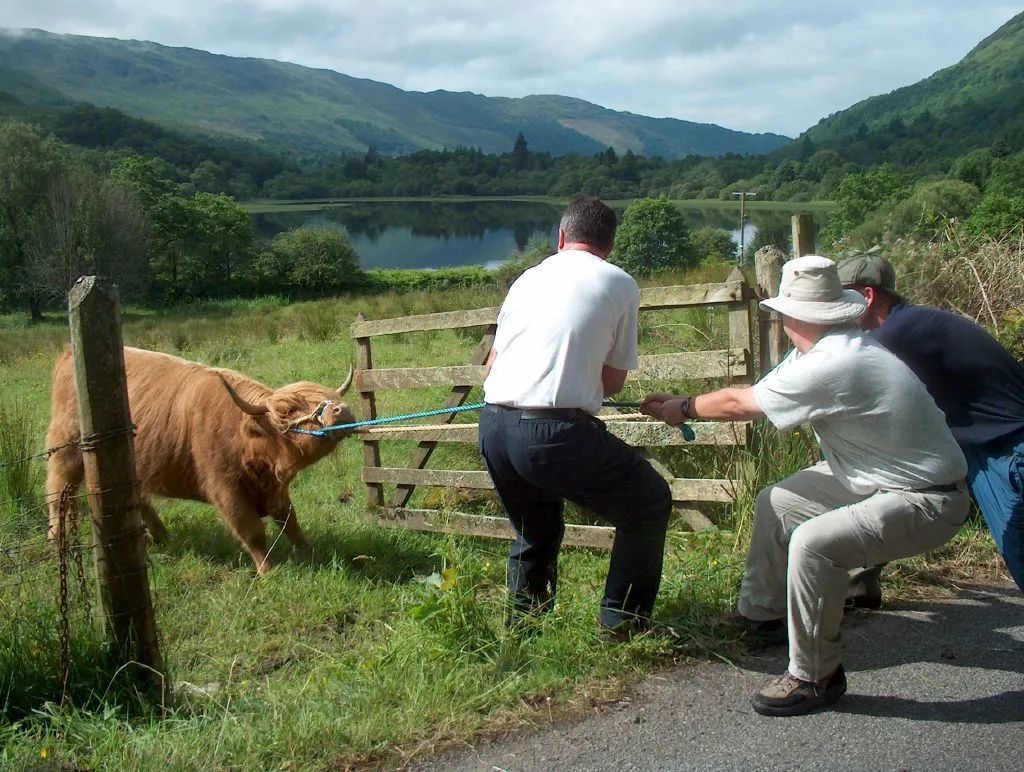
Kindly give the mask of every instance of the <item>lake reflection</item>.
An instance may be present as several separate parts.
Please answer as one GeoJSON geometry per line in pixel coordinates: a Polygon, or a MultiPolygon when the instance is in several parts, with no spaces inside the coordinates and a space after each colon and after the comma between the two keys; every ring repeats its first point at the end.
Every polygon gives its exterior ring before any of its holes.
{"type": "MultiPolygon", "coordinates": [[[[482,265],[493,268],[516,254],[524,251],[533,239],[545,239],[554,250],[561,207],[537,202],[489,201],[482,202],[358,202],[328,205],[318,211],[265,213],[253,215],[254,227],[260,236],[268,239],[282,231],[298,227],[333,229],[347,234],[356,250],[363,268],[432,268],[482,265]]],[[[738,210],[686,208],[682,210],[687,224],[694,229],[707,226],[728,230],[736,242],[740,241],[738,210]]],[[[761,226],[789,228],[790,212],[749,211],[743,239],[748,246],[761,226]]]]}

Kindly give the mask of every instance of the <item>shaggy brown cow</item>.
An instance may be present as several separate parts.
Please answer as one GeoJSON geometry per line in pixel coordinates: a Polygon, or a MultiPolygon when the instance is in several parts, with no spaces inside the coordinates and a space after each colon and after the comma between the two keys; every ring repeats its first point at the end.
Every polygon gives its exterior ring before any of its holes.
{"type": "MultiPolygon", "coordinates": [[[[237,372],[205,366],[161,353],[125,347],[124,353],[131,414],[136,431],[134,443],[138,477],[142,485],[142,519],[155,541],[166,537],[165,527],[146,497],[152,495],[195,500],[212,504],[252,558],[260,575],[271,568],[263,519],[272,516],[295,547],[306,553],[310,547],[297,522],[287,488],[297,473],[334,451],[345,432],[331,432],[326,438],[289,432],[292,427],[315,429],[354,421],[349,407],[338,401],[351,384],[352,371],[341,388],[334,390],[309,382],[298,382],[273,390],[237,372]]],[[[47,437],[48,448],[73,443],[80,436],[70,350],[57,359],[53,375],[51,421],[47,437]]],[[[59,518],[58,496],[68,482],[76,489],[84,479],[81,450],[74,444],[55,453],[49,460],[47,487],[50,503],[50,535],[55,538],[59,518]]]]}

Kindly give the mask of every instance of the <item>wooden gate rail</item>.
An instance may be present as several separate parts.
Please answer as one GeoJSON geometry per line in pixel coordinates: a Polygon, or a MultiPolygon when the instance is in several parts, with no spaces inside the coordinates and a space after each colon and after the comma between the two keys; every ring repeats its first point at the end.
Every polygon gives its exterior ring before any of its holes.
{"type": "MultiPolygon", "coordinates": [[[[350,327],[358,348],[354,387],[361,395],[365,418],[376,418],[376,391],[446,386],[452,389],[444,407],[463,405],[473,387],[482,385],[486,358],[493,343],[498,307],[374,320],[359,317],[350,327]],[[483,326],[486,330],[469,365],[407,368],[374,368],[371,338],[382,335],[483,326]]],[[[417,485],[471,489],[493,489],[493,483],[486,471],[424,469],[437,443],[477,443],[478,424],[452,424],[454,413],[431,425],[375,428],[363,434],[364,458],[361,478],[366,487],[368,508],[378,512],[378,522],[384,526],[512,539],[513,533],[506,519],[466,513],[406,508],[417,485]],[[381,466],[380,441],[418,440],[419,446],[406,467],[381,466]],[[398,486],[385,506],[384,485],[398,486]]],[[[753,383],[751,290],[737,268],[724,283],[642,288],[640,312],[691,307],[724,307],[729,320],[729,349],[641,356],[639,369],[630,373],[626,382],[723,378],[736,385],[753,383]]],[[[679,431],[660,423],[617,420],[613,414],[602,416],[611,432],[631,445],[640,447],[669,484],[676,512],[697,531],[713,525],[694,504],[734,502],[738,489],[734,479],[677,478],[651,455],[649,448],[686,445],[741,446],[750,442],[750,423],[692,422],[695,439],[686,443],[679,431]]],[[[615,531],[611,527],[567,524],[564,544],[609,549],[615,531]]]]}

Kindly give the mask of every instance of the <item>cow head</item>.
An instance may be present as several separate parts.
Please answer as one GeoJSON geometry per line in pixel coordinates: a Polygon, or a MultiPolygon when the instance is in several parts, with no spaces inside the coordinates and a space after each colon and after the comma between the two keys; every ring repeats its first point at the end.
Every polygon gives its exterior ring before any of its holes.
{"type": "Polygon", "coordinates": [[[331,432],[322,437],[299,433],[290,433],[291,429],[300,428],[312,431],[354,422],[354,415],[346,404],[341,399],[351,386],[353,375],[351,367],[344,383],[337,389],[331,389],[315,383],[303,381],[286,385],[274,391],[258,404],[243,399],[221,375],[222,383],[237,406],[246,414],[266,420],[277,433],[288,436],[293,442],[302,445],[313,443],[331,443],[331,447],[352,432],[346,431],[331,432]]]}

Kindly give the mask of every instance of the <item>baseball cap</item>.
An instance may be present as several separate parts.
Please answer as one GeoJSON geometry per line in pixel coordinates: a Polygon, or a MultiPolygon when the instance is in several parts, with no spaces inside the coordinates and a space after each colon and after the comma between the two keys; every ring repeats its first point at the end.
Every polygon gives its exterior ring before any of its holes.
{"type": "Polygon", "coordinates": [[[842,284],[845,288],[854,285],[875,287],[896,294],[896,275],[893,266],[885,259],[876,255],[861,254],[845,260],[838,265],[838,273],[842,284]]]}

